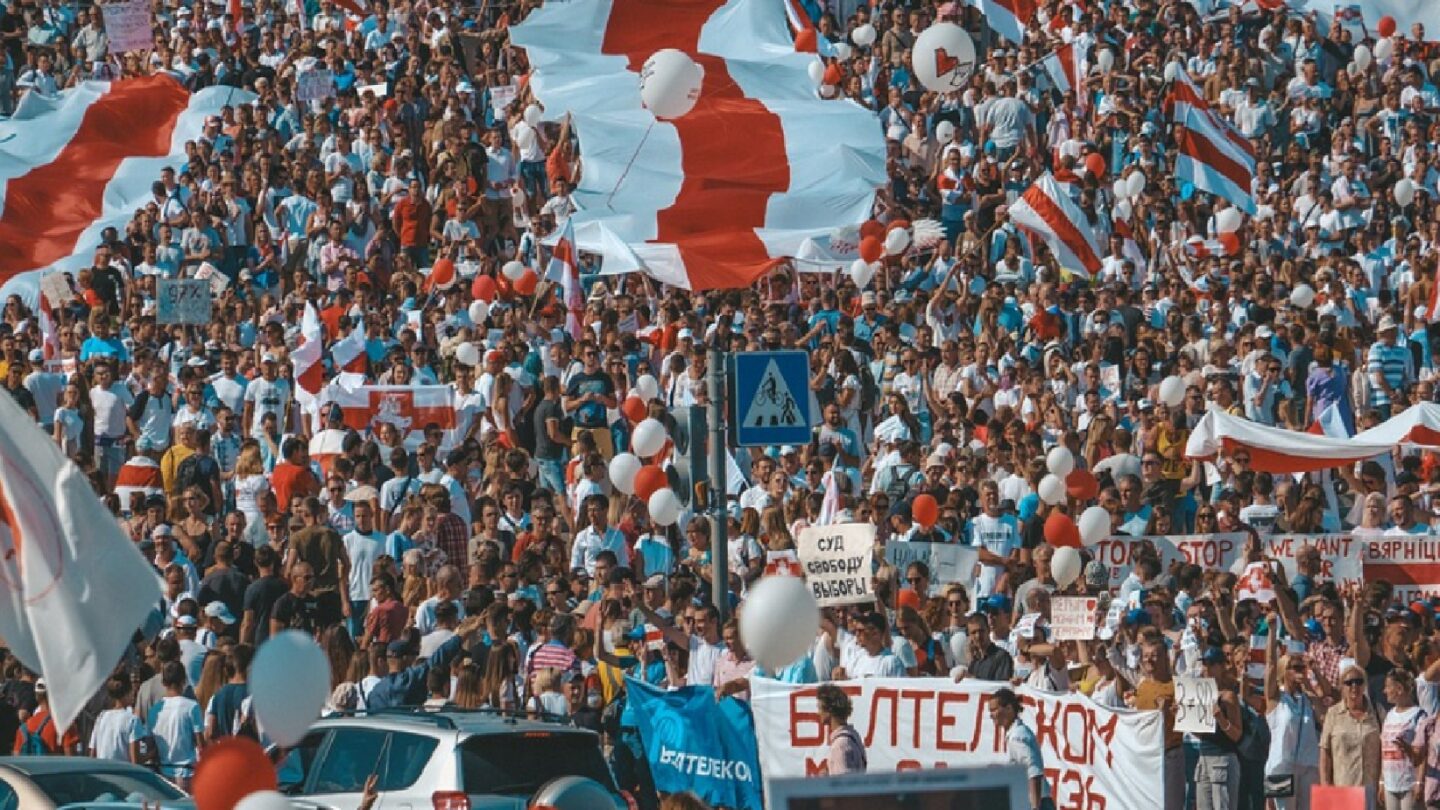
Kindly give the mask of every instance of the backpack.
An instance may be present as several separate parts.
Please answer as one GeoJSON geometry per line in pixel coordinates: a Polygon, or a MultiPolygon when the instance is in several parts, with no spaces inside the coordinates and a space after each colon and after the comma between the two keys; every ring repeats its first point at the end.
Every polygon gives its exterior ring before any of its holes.
{"type": "Polygon", "coordinates": [[[51,717],[47,712],[37,730],[31,731],[28,724],[23,724],[20,729],[23,736],[23,741],[17,755],[44,755],[53,753],[43,739],[43,732],[50,723],[51,717]]]}
{"type": "Polygon", "coordinates": [[[1253,707],[1241,699],[1242,735],[1236,746],[1236,751],[1239,758],[1247,762],[1264,763],[1268,757],[1271,741],[1271,734],[1268,724],[1253,707]]]}
{"type": "Polygon", "coordinates": [[[880,390],[868,362],[862,362],[857,364],[859,368],[860,394],[860,412],[865,413],[872,413],[880,398],[880,390]]]}
{"type": "Polygon", "coordinates": [[[909,495],[911,488],[911,480],[917,471],[911,464],[897,464],[889,469],[889,478],[882,490],[890,499],[892,504],[904,501],[909,495]]]}
{"type": "Polygon", "coordinates": [[[205,481],[200,459],[203,458],[198,452],[185,458],[180,464],[176,471],[176,490],[182,492],[192,486],[198,486],[205,489],[205,481]]]}

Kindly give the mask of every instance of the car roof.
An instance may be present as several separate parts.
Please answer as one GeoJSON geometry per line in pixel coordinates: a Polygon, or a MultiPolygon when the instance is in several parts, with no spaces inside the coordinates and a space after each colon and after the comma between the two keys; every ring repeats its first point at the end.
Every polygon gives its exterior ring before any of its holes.
{"type": "Polygon", "coordinates": [[[91,773],[105,773],[136,772],[151,773],[147,769],[125,762],[84,757],[33,756],[9,756],[0,758],[0,767],[8,767],[26,775],[43,775],[78,772],[91,773]]]}
{"type": "Polygon", "coordinates": [[[486,709],[456,709],[431,710],[415,707],[398,707],[373,712],[357,711],[321,718],[315,725],[315,729],[351,726],[411,731],[457,732],[463,736],[503,735],[521,733],[577,734],[594,736],[594,732],[556,720],[532,719],[523,714],[486,709]]]}

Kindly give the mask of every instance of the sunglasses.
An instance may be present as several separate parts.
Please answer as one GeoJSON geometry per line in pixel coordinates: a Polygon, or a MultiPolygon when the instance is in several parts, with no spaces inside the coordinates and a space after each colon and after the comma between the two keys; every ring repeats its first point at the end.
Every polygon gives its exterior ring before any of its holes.
{"type": "Polygon", "coordinates": [[[1343,685],[1348,686],[1363,686],[1365,682],[1363,679],[1354,678],[1342,681],[1343,685]]]}

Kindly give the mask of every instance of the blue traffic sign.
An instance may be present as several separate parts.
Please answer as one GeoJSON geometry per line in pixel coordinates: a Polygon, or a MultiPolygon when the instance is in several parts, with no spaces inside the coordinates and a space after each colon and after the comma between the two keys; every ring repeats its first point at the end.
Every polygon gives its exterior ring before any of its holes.
{"type": "Polygon", "coordinates": [[[809,355],[803,351],[740,352],[733,355],[734,388],[729,417],[736,443],[740,446],[801,445],[811,441],[812,417],[809,404],[809,355]]]}

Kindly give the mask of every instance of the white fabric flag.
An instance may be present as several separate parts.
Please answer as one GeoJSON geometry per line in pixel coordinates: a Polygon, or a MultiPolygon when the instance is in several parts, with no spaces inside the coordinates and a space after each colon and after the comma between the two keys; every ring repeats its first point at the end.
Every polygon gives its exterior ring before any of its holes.
{"type": "Polygon", "coordinates": [[[51,709],[57,733],[67,729],[109,675],[136,630],[162,599],[161,579],[96,496],[84,475],[9,397],[0,397],[0,634],[20,661],[46,678],[51,709]]]}

